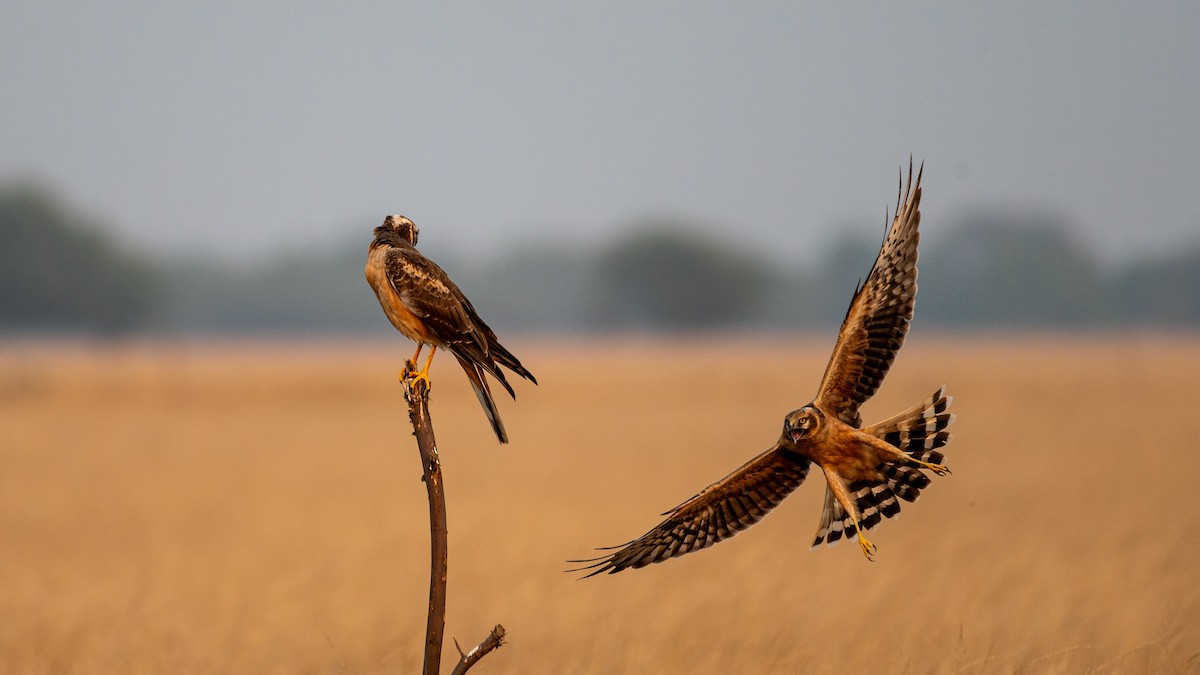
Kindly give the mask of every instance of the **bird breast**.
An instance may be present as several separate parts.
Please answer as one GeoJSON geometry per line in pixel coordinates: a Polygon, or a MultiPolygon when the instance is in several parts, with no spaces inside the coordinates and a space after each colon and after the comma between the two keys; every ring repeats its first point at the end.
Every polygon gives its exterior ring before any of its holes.
{"type": "Polygon", "coordinates": [[[387,274],[386,257],[390,247],[382,246],[371,248],[364,271],[367,280],[375,292],[384,312],[392,324],[404,335],[415,342],[426,344],[436,344],[422,321],[407,307],[393,286],[387,274]]]}
{"type": "Polygon", "coordinates": [[[869,442],[867,435],[827,413],[819,426],[811,432],[809,436],[796,444],[796,450],[824,468],[831,469],[849,481],[877,477],[875,469],[879,462],[878,454],[869,442]]]}

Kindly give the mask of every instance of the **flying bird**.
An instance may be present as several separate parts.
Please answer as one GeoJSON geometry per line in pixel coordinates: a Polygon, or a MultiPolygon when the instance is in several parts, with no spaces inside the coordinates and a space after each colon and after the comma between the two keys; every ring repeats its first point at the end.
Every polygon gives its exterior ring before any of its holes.
{"type": "Polygon", "coordinates": [[[863,429],[858,408],[878,390],[904,340],[913,315],[916,290],[922,167],[913,181],[911,160],[906,188],[902,176],[895,216],[867,278],[855,291],[814,401],[785,415],[781,436],[772,447],[663,515],[667,518],[644,536],[623,545],[599,549],[613,552],[597,558],[569,562],[585,564],[570,571],[592,571],[587,576],[638,568],[712,546],[752,526],[802,484],[814,464],[825,477],[827,487],[823,511],[813,546],[855,536],[867,560],[873,560],[876,548],[863,534],[900,511],[900,499],[914,502],[931,481],[922,468],[941,476],[949,473],[939,449],[951,439],[946,429],[955,417],[946,411],[951,401],[942,388],[913,408],[863,429]]]}
{"type": "Polygon", "coordinates": [[[508,438],[484,373],[495,378],[515,400],[515,393],[499,365],[536,384],[536,379],[517,358],[501,345],[492,329],[481,319],[473,306],[460,289],[439,266],[422,255],[416,248],[419,230],[411,220],[399,215],[388,215],[382,225],[375,228],[364,271],[367,280],[375,292],[386,316],[401,333],[418,344],[410,361],[414,370],[423,347],[429,344],[430,350],[423,368],[415,373],[412,385],[421,379],[429,386],[429,367],[438,348],[443,346],[454,355],[465,372],[500,442],[507,443],[508,438]]]}

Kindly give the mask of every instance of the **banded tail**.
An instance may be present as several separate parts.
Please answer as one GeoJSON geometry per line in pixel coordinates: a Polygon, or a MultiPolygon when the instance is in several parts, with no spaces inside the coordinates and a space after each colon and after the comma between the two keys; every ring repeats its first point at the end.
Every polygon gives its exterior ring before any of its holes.
{"type": "MultiPolygon", "coordinates": [[[[939,465],[945,457],[938,449],[946,445],[952,437],[946,429],[956,417],[946,410],[953,398],[946,396],[943,387],[926,400],[899,414],[862,430],[894,446],[912,458],[939,465]]],[[[916,465],[898,462],[886,462],[877,467],[884,479],[876,481],[858,481],[849,485],[848,490],[854,498],[859,512],[859,526],[864,532],[874,528],[885,518],[892,518],[900,512],[900,499],[911,502],[916,501],[921,491],[932,482],[916,465]]],[[[844,537],[854,537],[853,521],[827,487],[821,522],[812,546],[816,547],[823,542],[832,545],[844,537]]]]}

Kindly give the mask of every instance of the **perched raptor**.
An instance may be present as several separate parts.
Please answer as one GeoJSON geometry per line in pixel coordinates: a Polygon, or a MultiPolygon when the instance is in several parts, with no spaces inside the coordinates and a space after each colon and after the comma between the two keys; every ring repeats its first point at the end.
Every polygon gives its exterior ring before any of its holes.
{"type": "Polygon", "coordinates": [[[602,557],[571,562],[589,563],[575,570],[592,570],[587,576],[637,568],[709,547],[755,524],[803,482],[814,463],[828,483],[823,512],[813,547],[827,541],[830,545],[854,534],[868,560],[873,560],[875,548],[862,534],[900,511],[899,499],[913,502],[930,482],[922,467],[942,476],[949,472],[938,449],[951,438],[946,430],[954,418],[947,410],[951,399],[940,389],[921,403],[884,421],[862,429],[859,407],[877,391],[904,340],[913,313],[916,291],[918,234],[921,171],[914,182],[910,163],[907,188],[902,181],[894,219],[869,274],[853,296],[815,400],[785,416],[782,434],[772,447],[667,513],[664,521],[645,535],[627,544],[600,550],[614,551],[602,557]]]}
{"type": "Polygon", "coordinates": [[[515,399],[515,393],[499,366],[503,366],[536,384],[536,379],[512,354],[499,343],[496,335],[479,316],[469,300],[441,268],[417,251],[418,228],[411,220],[399,215],[388,215],[381,226],[375,228],[365,268],[365,275],[389,320],[400,332],[417,343],[417,349],[410,361],[414,370],[423,345],[431,345],[427,361],[415,377],[429,383],[428,371],[434,355],[440,346],[452,352],[464,370],[500,442],[507,443],[508,439],[484,373],[491,374],[515,399]]]}

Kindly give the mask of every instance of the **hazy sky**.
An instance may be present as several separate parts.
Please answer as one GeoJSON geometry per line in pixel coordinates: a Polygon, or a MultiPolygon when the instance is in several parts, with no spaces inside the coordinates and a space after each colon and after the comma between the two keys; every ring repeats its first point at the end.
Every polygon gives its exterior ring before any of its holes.
{"type": "Polygon", "coordinates": [[[388,213],[404,213],[421,224],[423,239],[482,255],[506,242],[542,237],[599,242],[647,213],[691,216],[747,245],[791,257],[827,243],[838,226],[882,233],[884,209],[894,201],[898,168],[911,154],[926,161],[925,230],[978,204],[1052,210],[1071,219],[1106,256],[1159,250],[1200,237],[1200,2],[862,3],[599,2],[595,3],[296,3],[32,2],[6,0],[0,9],[0,179],[37,178],[155,252],[195,250],[250,257],[285,245],[362,238],[388,213]]]}

